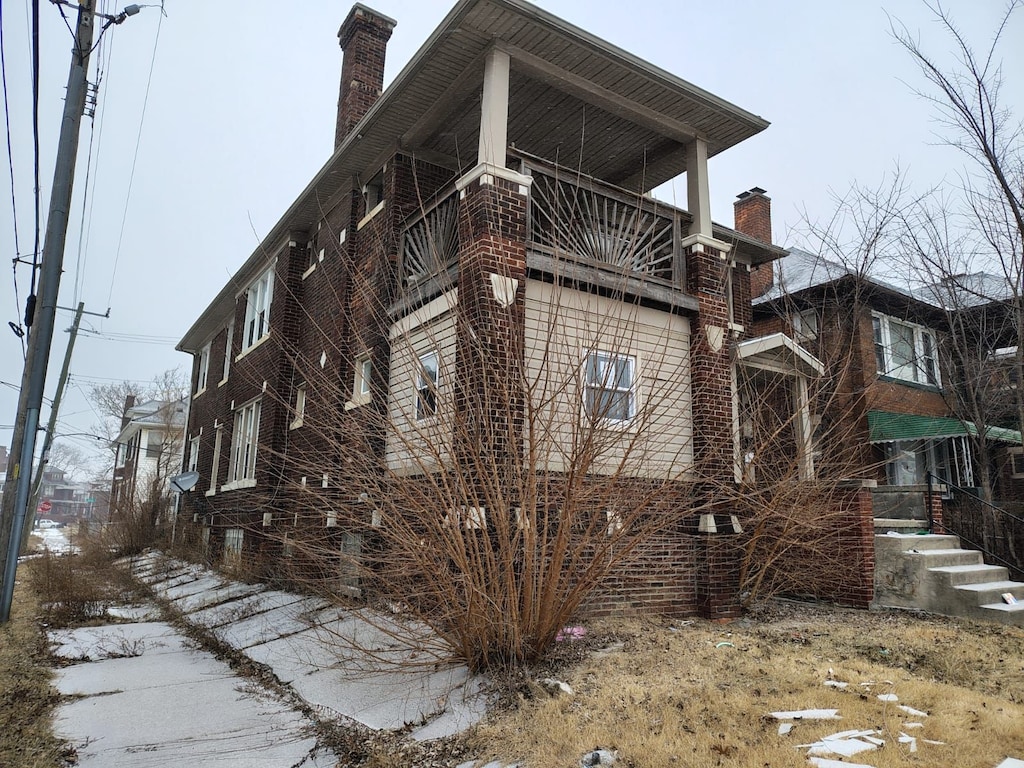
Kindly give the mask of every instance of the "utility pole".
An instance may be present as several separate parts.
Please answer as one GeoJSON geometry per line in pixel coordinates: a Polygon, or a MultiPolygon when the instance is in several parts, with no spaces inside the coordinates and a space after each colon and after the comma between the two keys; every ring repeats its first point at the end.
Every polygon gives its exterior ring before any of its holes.
{"type": "Polygon", "coordinates": [[[49,461],[49,455],[53,442],[60,405],[68,377],[72,355],[84,309],[84,302],[79,302],[70,331],[70,335],[57,388],[51,407],[50,415],[44,438],[43,445],[32,486],[29,504],[27,508],[21,534],[22,549],[27,541],[33,527],[45,470],[49,461]]]}
{"type": "Polygon", "coordinates": [[[75,39],[67,85],[65,104],[59,138],[43,251],[34,326],[31,330],[12,445],[13,471],[8,472],[0,521],[0,543],[7,543],[0,555],[3,566],[0,588],[0,625],[9,621],[22,531],[30,495],[31,469],[52,338],[70,209],[80,126],[85,104],[89,58],[93,43],[94,32],[95,0],[83,0],[79,6],[75,39]],[[7,501],[13,495],[13,503],[7,501]]]}

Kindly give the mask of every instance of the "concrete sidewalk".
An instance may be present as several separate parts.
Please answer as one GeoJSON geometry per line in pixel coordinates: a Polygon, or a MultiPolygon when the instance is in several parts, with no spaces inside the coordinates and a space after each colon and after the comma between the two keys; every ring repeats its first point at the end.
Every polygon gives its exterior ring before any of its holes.
{"type": "Polygon", "coordinates": [[[420,741],[460,732],[482,716],[485,708],[480,679],[471,677],[465,667],[427,665],[379,667],[354,650],[356,645],[400,663],[412,652],[397,645],[394,635],[322,600],[233,582],[205,569],[151,554],[124,564],[183,616],[186,622],[270,669],[283,686],[261,684],[252,677],[242,677],[165,620],[156,606],[113,608],[109,615],[125,623],[49,632],[56,654],[69,664],[57,670],[56,687],[69,699],[57,709],[56,732],[76,747],[81,768],[110,768],[150,766],[334,766],[340,758],[318,741],[316,725],[323,722],[348,728],[401,731],[420,741]]]}

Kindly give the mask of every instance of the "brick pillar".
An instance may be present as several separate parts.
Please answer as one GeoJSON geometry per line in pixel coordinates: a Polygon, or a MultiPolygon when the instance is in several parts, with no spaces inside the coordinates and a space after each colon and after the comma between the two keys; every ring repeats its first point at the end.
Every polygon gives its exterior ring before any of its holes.
{"type": "Polygon", "coordinates": [[[683,242],[686,249],[688,291],[698,299],[698,314],[692,325],[691,366],[694,460],[697,479],[696,501],[702,512],[701,519],[691,521],[690,530],[700,536],[697,584],[697,602],[700,616],[721,619],[739,615],[739,559],[742,551],[733,525],[719,525],[715,521],[730,520],[731,510],[723,508],[717,500],[722,497],[721,486],[734,484],[734,395],[727,299],[725,294],[727,262],[722,258],[727,246],[699,236],[683,242]]]}
{"type": "MultiPolygon", "coordinates": [[[[515,472],[521,449],[525,387],[522,378],[526,264],[525,245],[529,179],[509,170],[479,165],[457,183],[460,193],[459,234],[459,275],[457,325],[455,460],[471,474],[480,469],[515,472]]],[[[478,484],[478,476],[466,478],[468,487],[478,484]]]]}
{"type": "Polygon", "coordinates": [[[353,7],[338,33],[339,44],[344,52],[337,114],[335,150],[370,108],[382,92],[386,49],[387,43],[397,22],[358,3],[353,7]]]}
{"type": "Polygon", "coordinates": [[[936,534],[945,534],[946,530],[944,527],[944,502],[943,495],[946,491],[946,485],[939,483],[932,484],[930,493],[926,493],[926,502],[929,506],[929,518],[932,524],[930,532],[936,534]]]}
{"type": "Polygon", "coordinates": [[[868,608],[873,598],[875,557],[874,538],[874,520],[872,490],[878,484],[872,480],[843,480],[838,484],[835,502],[842,505],[847,515],[837,546],[842,551],[834,553],[836,559],[848,563],[852,571],[841,590],[834,598],[841,604],[861,608],[868,608]]]}

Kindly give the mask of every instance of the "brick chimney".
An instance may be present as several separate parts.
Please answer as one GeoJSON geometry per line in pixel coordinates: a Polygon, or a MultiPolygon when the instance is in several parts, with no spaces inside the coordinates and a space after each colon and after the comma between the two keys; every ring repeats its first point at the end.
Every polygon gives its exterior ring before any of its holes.
{"type": "Polygon", "coordinates": [[[130,423],[131,419],[128,414],[128,411],[136,405],[136,396],[133,394],[126,394],[121,423],[121,429],[123,429],[130,423]]]}
{"type": "Polygon", "coordinates": [[[343,59],[337,116],[335,150],[370,108],[382,92],[387,43],[397,22],[357,2],[338,31],[339,44],[343,51],[343,59]]]}
{"type": "MultiPolygon", "coordinates": [[[[772,244],[771,213],[771,199],[765,194],[766,190],[755,187],[738,195],[734,205],[734,226],[737,231],[768,244],[772,244]]],[[[755,298],[764,294],[772,287],[774,280],[772,261],[756,267],[751,273],[751,298],[755,298]]]]}

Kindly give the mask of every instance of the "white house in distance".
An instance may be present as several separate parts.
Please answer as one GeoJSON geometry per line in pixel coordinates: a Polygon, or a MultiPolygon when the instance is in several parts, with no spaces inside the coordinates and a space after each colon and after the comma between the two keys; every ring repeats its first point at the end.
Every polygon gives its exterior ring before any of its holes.
{"type": "Polygon", "coordinates": [[[164,494],[168,476],[178,470],[181,463],[183,436],[186,419],[186,398],[172,401],[150,400],[136,405],[134,396],[127,396],[121,429],[115,440],[116,452],[110,501],[111,516],[115,517],[119,511],[164,494]]]}

